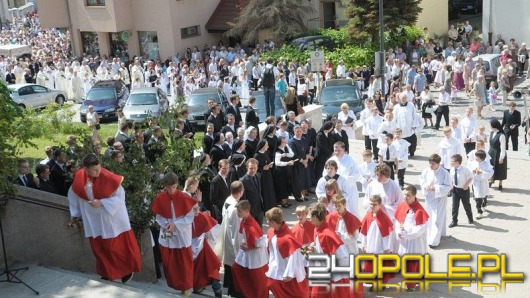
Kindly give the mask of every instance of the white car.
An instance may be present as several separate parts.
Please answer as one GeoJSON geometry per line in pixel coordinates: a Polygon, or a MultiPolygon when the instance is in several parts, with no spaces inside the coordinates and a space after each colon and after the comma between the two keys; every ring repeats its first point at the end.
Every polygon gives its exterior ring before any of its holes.
{"type": "Polygon", "coordinates": [[[9,89],[11,98],[19,107],[24,109],[29,108],[36,109],[45,108],[49,104],[54,102],[61,105],[65,103],[67,99],[66,92],[62,90],[50,89],[41,85],[24,83],[26,84],[18,84],[8,85],[7,88],[9,89]]]}
{"type": "Polygon", "coordinates": [[[151,87],[139,88],[132,90],[123,108],[123,112],[128,122],[141,122],[146,120],[150,117],[160,117],[168,111],[168,100],[166,95],[160,88],[151,87]]]}

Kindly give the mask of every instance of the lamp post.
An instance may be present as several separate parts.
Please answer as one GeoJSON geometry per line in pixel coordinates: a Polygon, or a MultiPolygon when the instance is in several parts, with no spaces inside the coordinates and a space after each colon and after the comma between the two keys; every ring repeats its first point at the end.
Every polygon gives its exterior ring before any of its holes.
{"type": "Polygon", "coordinates": [[[385,93],[385,79],[386,81],[385,74],[386,63],[385,59],[384,38],[384,33],[383,12],[383,0],[379,0],[379,19],[380,41],[380,63],[381,63],[379,71],[380,71],[381,83],[381,94],[384,99],[385,93]]]}

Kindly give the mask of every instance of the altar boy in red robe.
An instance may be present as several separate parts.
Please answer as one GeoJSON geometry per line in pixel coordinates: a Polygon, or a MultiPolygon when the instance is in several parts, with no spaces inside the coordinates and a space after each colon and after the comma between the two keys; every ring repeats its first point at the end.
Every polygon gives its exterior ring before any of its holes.
{"type": "Polygon", "coordinates": [[[266,245],[266,238],[261,227],[257,222],[250,214],[250,203],[246,200],[237,202],[236,207],[238,215],[241,219],[239,233],[242,234],[243,239],[236,257],[235,261],[232,266],[232,274],[237,292],[248,298],[268,298],[267,277],[265,274],[267,270],[268,259],[266,245]]]}
{"type": "Polygon", "coordinates": [[[178,177],[173,173],[168,173],[163,177],[162,182],[164,186],[164,190],[157,195],[152,205],[152,210],[156,215],[156,221],[161,227],[159,239],[160,251],[162,259],[165,276],[168,286],[177,290],[181,290],[183,296],[189,296],[190,292],[193,287],[193,256],[191,244],[192,244],[192,225],[194,218],[193,206],[198,202],[185,193],[177,189],[178,177]]]}
{"type": "Polygon", "coordinates": [[[283,219],[283,213],[280,208],[274,207],[266,212],[265,216],[268,224],[270,227],[267,234],[269,255],[268,268],[266,275],[268,278],[267,287],[273,294],[277,298],[308,297],[309,293],[304,264],[305,259],[301,252],[302,245],[296,240],[283,219]]]}
{"type": "Polygon", "coordinates": [[[296,240],[300,243],[305,246],[309,246],[314,240],[314,227],[310,220],[307,219],[308,213],[307,207],[303,205],[299,205],[301,206],[297,206],[295,211],[298,221],[292,228],[291,230],[296,240]]]}
{"type": "Polygon", "coordinates": [[[136,238],[131,228],[125,202],[125,191],[121,185],[123,177],[115,174],[101,167],[101,162],[95,154],[89,154],[83,158],[83,167],[75,173],[73,183],[68,193],[70,211],[72,218],[82,217],[85,234],[89,239],[92,250],[96,259],[96,270],[101,277],[106,280],[113,280],[121,278],[121,282],[125,283],[131,279],[134,272],[140,272],[142,264],[140,252],[136,238]]]}
{"type": "Polygon", "coordinates": [[[194,267],[193,271],[194,279],[193,283],[194,293],[200,294],[204,290],[206,286],[211,285],[214,291],[215,297],[222,297],[222,291],[219,270],[222,264],[212,248],[215,247],[215,240],[220,230],[220,226],[215,218],[211,217],[209,211],[203,212],[199,212],[199,206],[197,203],[193,208],[195,216],[192,226],[192,239],[193,263],[194,267]]]}
{"type": "MultiPolygon", "coordinates": [[[[405,197],[405,201],[400,203],[396,209],[395,214],[396,221],[394,229],[399,241],[399,249],[397,253],[402,256],[406,254],[420,254],[425,255],[427,252],[427,226],[426,224],[429,218],[428,214],[426,211],[416,198],[417,190],[414,186],[408,186],[404,191],[405,197]]],[[[406,267],[408,272],[419,272],[419,261],[415,260],[406,262],[406,267]]],[[[410,292],[415,290],[416,284],[414,283],[406,283],[407,289],[410,292]]]]}
{"type": "MultiPolygon", "coordinates": [[[[382,198],[378,195],[373,195],[370,199],[370,205],[371,209],[367,212],[362,222],[360,239],[361,237],[362,251],[366,253],[375,254],[392,253],[392,245],[390,239],[393,235],[393,224],[389,217],[381,210],[382,198]]],[[[373,263],[370,261],[364,261],[364,272],[373,272],[373,263]]],[[[383,276],[383,282],[386,283],[396,275],[393,273],[385,273],[383,276]]],[[[393,265],[392,261],[387,260],[382,263],[388,267],[393,265]]],[[[373,291],[372,287],[369,291],[373,291]]]]}
{"type": "MultiPolygon", "coordinates": [[[[349,264],[349,252],[341,239],[329,226],[326,222],[327,208],[323,203],[316,203],[310,207],[311,222],[315,227],[315,240],[311,250],[316,253],[332,255],[333,253],[336,257],[337,266],[347,267],[349,264]]],[[[328,289],[323,290],[323,287],[313,286],[311,289],[310,298],[331,298],[356,297],[352,287],[341,287],[340,286],[334,287],[330,293],[328,289]]],[[[349,284],[350,282],[348,273],[333,273],[331,279],[334,284],[349,284]]],[[[310,264],[317,267],[320,264],[310,264]]]]}

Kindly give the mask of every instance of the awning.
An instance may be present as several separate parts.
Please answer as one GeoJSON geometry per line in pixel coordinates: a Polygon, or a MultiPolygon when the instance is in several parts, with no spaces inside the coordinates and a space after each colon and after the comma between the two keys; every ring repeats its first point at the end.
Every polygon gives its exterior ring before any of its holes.
{"type": "Polygon", "coordinates": [[[17,56],[28,53],[31,53],[31,49],[29,45],[21,45],[9,44],[7,45],[1,45],[0,48],[0,55],[5,55],[3,56],[10,57],[17,56]]]}
{"type": "Polygon", "coordinates": [[[234,23],[236,19],[239,15],[242,8],[246,6],[250,0],[221,0],[209,20],[206,24],[205,27],[209,33],[223,33],[231,29],[230,23],[234,23]]]}

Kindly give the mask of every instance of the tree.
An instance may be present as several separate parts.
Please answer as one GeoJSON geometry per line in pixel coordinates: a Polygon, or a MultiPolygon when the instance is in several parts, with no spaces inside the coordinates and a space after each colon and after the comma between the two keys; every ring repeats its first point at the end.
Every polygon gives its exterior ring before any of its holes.
{"type": "MultiPolygon", "coordinates": [[[[352,40],[359,42],[365,42],[368,40],[373,43],[377,43],[379,39],[379,0],[344,0],[343,3],[347,4],[347,8],[346,13],[349,18],[349,32],[352,40]]],[[[383,18],[385,32],[389,32],[393,34],[397,33],[399,29],[405,26],[412,26],[417,22],[418,16],[423,10],[420,6],[421,0],[384,0],[383,3],[384,14],[383,18]]]]}
{"type": "Polygon", "coordinates": [[[231,37],[241,37],[243,43],[253,43],[257,41],[258,31],[269,28],[272,32],[270,37],[274,40],[282,40],[289,39],[307,32],[306,24],[304,18],[308,13],[313,11],[310,1],[305,0],[251,0],[241,11],[234,24],[230,24],[234,27],[225,34],[231,37]]]}

